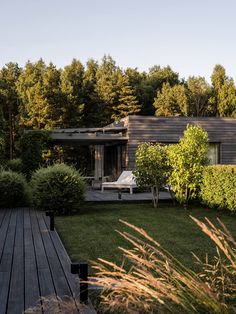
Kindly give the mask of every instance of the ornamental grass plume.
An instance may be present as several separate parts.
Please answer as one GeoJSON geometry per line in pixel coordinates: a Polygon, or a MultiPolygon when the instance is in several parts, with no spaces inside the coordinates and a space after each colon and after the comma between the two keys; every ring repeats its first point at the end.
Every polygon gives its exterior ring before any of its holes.
{"type": "Polygon", "coordinates": [[[68,296],[64,296],[61,298],[57,296],[53,295],[46,297],[41,297],[37,304],[35,306],[28,309],[23,313],[26,314],[40,314],[44,313],[51,314],[76,314],[80,313],[93,314],[96,312],[90,311],[89,307],[83,304],[79,303],[79,300],[68,296]]]}
{"type": "Polygon", "coordinates": [[[133,245],[133,249],[119,248],[127,261],[132,265],[128,271],[125,269],[124,265],[120,266],[99,258],[93,267],[98,271],[96,277],[92,278],[92,282],[97,281],[96,284],[103,288],[101,294],[101,298],[104,309],[114,313],[212,313],[225,314],[236,313],[235,283],[236,247],[234,240],[224,225],[219,221],[223,230],[217,229],[207,218],[205,223],[201,222],[195,218],[191,217],[203,231],[217,244],[218,257],[221,251],[226,258],[212,264],[203,263],[196,257],[198,262],[202,267],[202,272],[198,274],[187,268],[175,258],[156,241],[147,234],[144,230],[126,222],[121,220],[121,222],[134,231],[137,235],[126,232],[117,232],[124,238],[133,245]],[[223,269],[227,276],[223,279],[218,279],[218,273],[223,269]]]}

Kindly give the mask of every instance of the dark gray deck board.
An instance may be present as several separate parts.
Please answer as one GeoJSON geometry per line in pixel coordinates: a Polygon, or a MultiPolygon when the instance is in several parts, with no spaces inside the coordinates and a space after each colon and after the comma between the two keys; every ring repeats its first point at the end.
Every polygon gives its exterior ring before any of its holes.
{"type": "Polygon", "coordinates": [[[5,213],[6,215],[6,211],[7,210],[4,209],[0,210],[0,228],[4,219],[5,213]]]}
{"type": "Polygon", "coordinates": [[[25,253],[24,260],[24,266],[27,271],[25,272],[24,277],[25,291],[27,291],[24,296],[25,300],[25,307],[26,309],[33,305],[38,301],[40,297],[39,282],[37,266],[35,250],[34,249],[34,245],[32,231],[31,221],[29,209],[25,209],[24,212],[24,255],[25,253]],[[34,284],[32,286],[32,283],[36,283],[34,284]]]}
{"type": "Polygon", "coordinates": [[[24,310],[24,269],[25,271],[24,264],[24,244],[23,221],[23,210],[17,211],[17,216],[15,234],[15,239],[13,251],[13,259],[11,275],[10,289],[9,291],[8,304],[7,308],[9,313],[15,314],[22,313],[24,310]]]}
{"type": "Polygon", "coordinates": [[[0,313],[4,313],[7,311],[8,299],[9,288],[10,284],[12,267],[12,262],[14,249],[15,235],[16,225],[17,211],[15,210],[13,211],[12,211],[8,227],[3,250],[0,265],[0,313]]]}
{"type": "MultiPolygon", "coordinates": [[[[46,218],[44,213],[25,208],[26,209],[8,209],[4,210],[0,209],[0,307],[0,314],[20,314],[30,307],[34,307],[41,297],[52,297],[56,298],[66,296],[76,299],[79,294],[78,283],[76,276],[70,273],[70,260],[60,239],[56,231],[49,231],[48,226],[48,218],[46,218]]],[[[73,313],[77,312],[79,306],[74,299],[72,306],[73,313]]],[[[44,306],[44,300],[41,300],[42,307],[41,312],[48,313],[44,306]]],[[[59,303],[54,305],[60,307],[59,303]]],[[[93,309],[90,313],[94,313],[93,309]]]]}
{"type": "Polygon", "coordinates": [[[71,290],[66,277],[65,278],[65,273],[61,263],[59,259],[55,248],[53,243],[52,242],[50,235],[51,232],[49,231],[44,219],[44,214],[38,212],[37,215],[39,226],[41,232],[44,245],[47,256],[48,262],[50,267],[53,280],[55,288],[56,295],[60,297],[66,296],[73,297],[73,293],[71,290]]]}

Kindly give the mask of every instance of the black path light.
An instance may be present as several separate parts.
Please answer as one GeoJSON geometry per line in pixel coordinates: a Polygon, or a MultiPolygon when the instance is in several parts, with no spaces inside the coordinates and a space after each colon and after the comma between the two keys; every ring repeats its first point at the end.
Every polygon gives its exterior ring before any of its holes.
{"type": "Polygon", "coordinates": [[[54,221],[55,221],[54,216],[54,211],[46,211],[46,217],[47,215],[50,219],[50,231],[54,231],[55,224],[54,221]]]}
{"type": "Polygon", "coordinates": [[[83,303],[87,304],[88,302],[88,263],[86,262],[82,262],[78,263],[72,263],[71,266],[71,273],[73,274],[77,274],[79,275],[80,283],[80,302],[83,303]]]}

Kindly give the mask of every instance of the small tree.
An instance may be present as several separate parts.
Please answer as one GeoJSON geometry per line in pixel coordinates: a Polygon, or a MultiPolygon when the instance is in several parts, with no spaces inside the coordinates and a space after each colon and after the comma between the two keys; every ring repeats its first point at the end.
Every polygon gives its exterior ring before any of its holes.
{"type": "Polygon", "coordinates": [[[170,168],[171,168],[168,180],[168,182],[171,186],[172,190],[175,192],[176,198],[181,204],[187,205],[189,200],[197,197],[202,179],[202,172],[204,167],[207,163],[208,137],[208,133],[198,126],[188,125],[185,131],[183,136],[178,144],[171,145],[168,150],[169,162],[170,168]]]}
{"type": "Polygon", "coordinates": [[[159,194],[160,189],[166,182],[166,176],[168,167],[167,164],[167,157],[166,146],[161,146],[160,144],[144,143],[139,145],[136,154],[136,164],[134,174],[136,177],[137,184],[142,187],[151,187],[153,198],[153,202],[155,208],[158,204],[159,194]]]}

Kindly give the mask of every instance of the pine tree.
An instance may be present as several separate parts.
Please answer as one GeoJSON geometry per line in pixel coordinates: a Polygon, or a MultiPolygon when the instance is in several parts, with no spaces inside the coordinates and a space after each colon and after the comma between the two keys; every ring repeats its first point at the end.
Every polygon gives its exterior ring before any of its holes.
{"type": "Polygon", "coordinates": [[[18,93],[21,99],[20,109],[20,124],[25,127],[36,129],[49,129],[61,126],[62,105],[61,104],[62,100],[60,88],[60,72],[51,62],[48,67],[41,58],[38,62],[34,63],[28,62],[21,74],[17,83],[17,87],[18,93]]]}
{"type": "Polygon", "coordinates": [[[38,129],[44,125],[44,114],[43,113],[45,105],[42,95],[43,84],[42,83],[42,75],[46,68],[44,61],[41,58],[38,62],[32,63],[28,61],[21,74],[17,82],[17,88],[18,94],[21,100],[19,108],[19,115],[20,113],[19,124],[23,127],[34,128],[38,129]]]}
{"type": "Polygon", "coordinates": [[[191,116],[199,117],[210,116],[215,116],[217,110],[215,104],[213,95],[213,91],[211,87],[206,81],[204,77],[189,77],[187,83],[188,92],[189,104],[189,110],[188,114],[191,116]]]}
{"type": "Polygon", "coordinates": [[[217,109],[217,115],[221,116],[222,117],[235,117],[236,115],[236,90],[235,85],[233,79],[227,76],[224,67],[220,65],[216,65],[213,71],[211,78],[214,91],[215,102],[217,109]]]}
{"type": "Polygon", "coordinates": [[[62,123],[63,127],[76,127],[83,126],[84,107],[83,82],[84,71],[84,67],[80,61],[73,59],[71,64],[65,67],[61,75],[61,90],[63,94],[64,99],[63,110],[62,123]]]}
{"type": "Polygon", "coordinates": [[[103,112],[102,111],[102,105],[96,90],[96,84],[97,80],[96,75],[98,68],[98,63],[92,59],[90,59],[87,63],[83,78],[83,84],[84,106],[84,119],[83,119],[85,128],[86,127],[97,127],[102,126],[101,124],[103,112]]]}
{"type": "Polygon", "coordinates": [[[18,65],[19,64],[13,63],[8,63],[1,69],[0,74],[0,100],[2,113],[5,121],[4,127],[4,131],[6,134],[6,146],[9,158],[12,159],[15,154],[15,142],[19,135],[19,132],[17,124],[17,118],[18,112],[19,100],[17,92],[16,85],[18,78],[21,72],[21,70],[18,65]]]}
{"type": "Polygon", "coordinates": [[[117,74],[119,69],[116,65],[114,60],[109,56],[104,56],[101,63],[98,68],[96,74],[96,86],[95,90],[98,96],[101,107],[102,114],[101,119],[101,124],[104,125],[111,123],[113,121],[112,117],[113,113],[113,108],[118,102],[119,94],[118,96],[117,83],[118,76],[117,74]]]}
{"type": "Polygon", "coordinates": [[[118,80],[117,85],[119,96],[117,105],[113,106],[114,114],[113,112],[112,119],[115,120],[119,120],[129,115],[133,115],[139,113],[141,108],[140,107],[136,98],[134,89],[132,88],[130,84],[127,76],[120,71],[118,80]]]}

